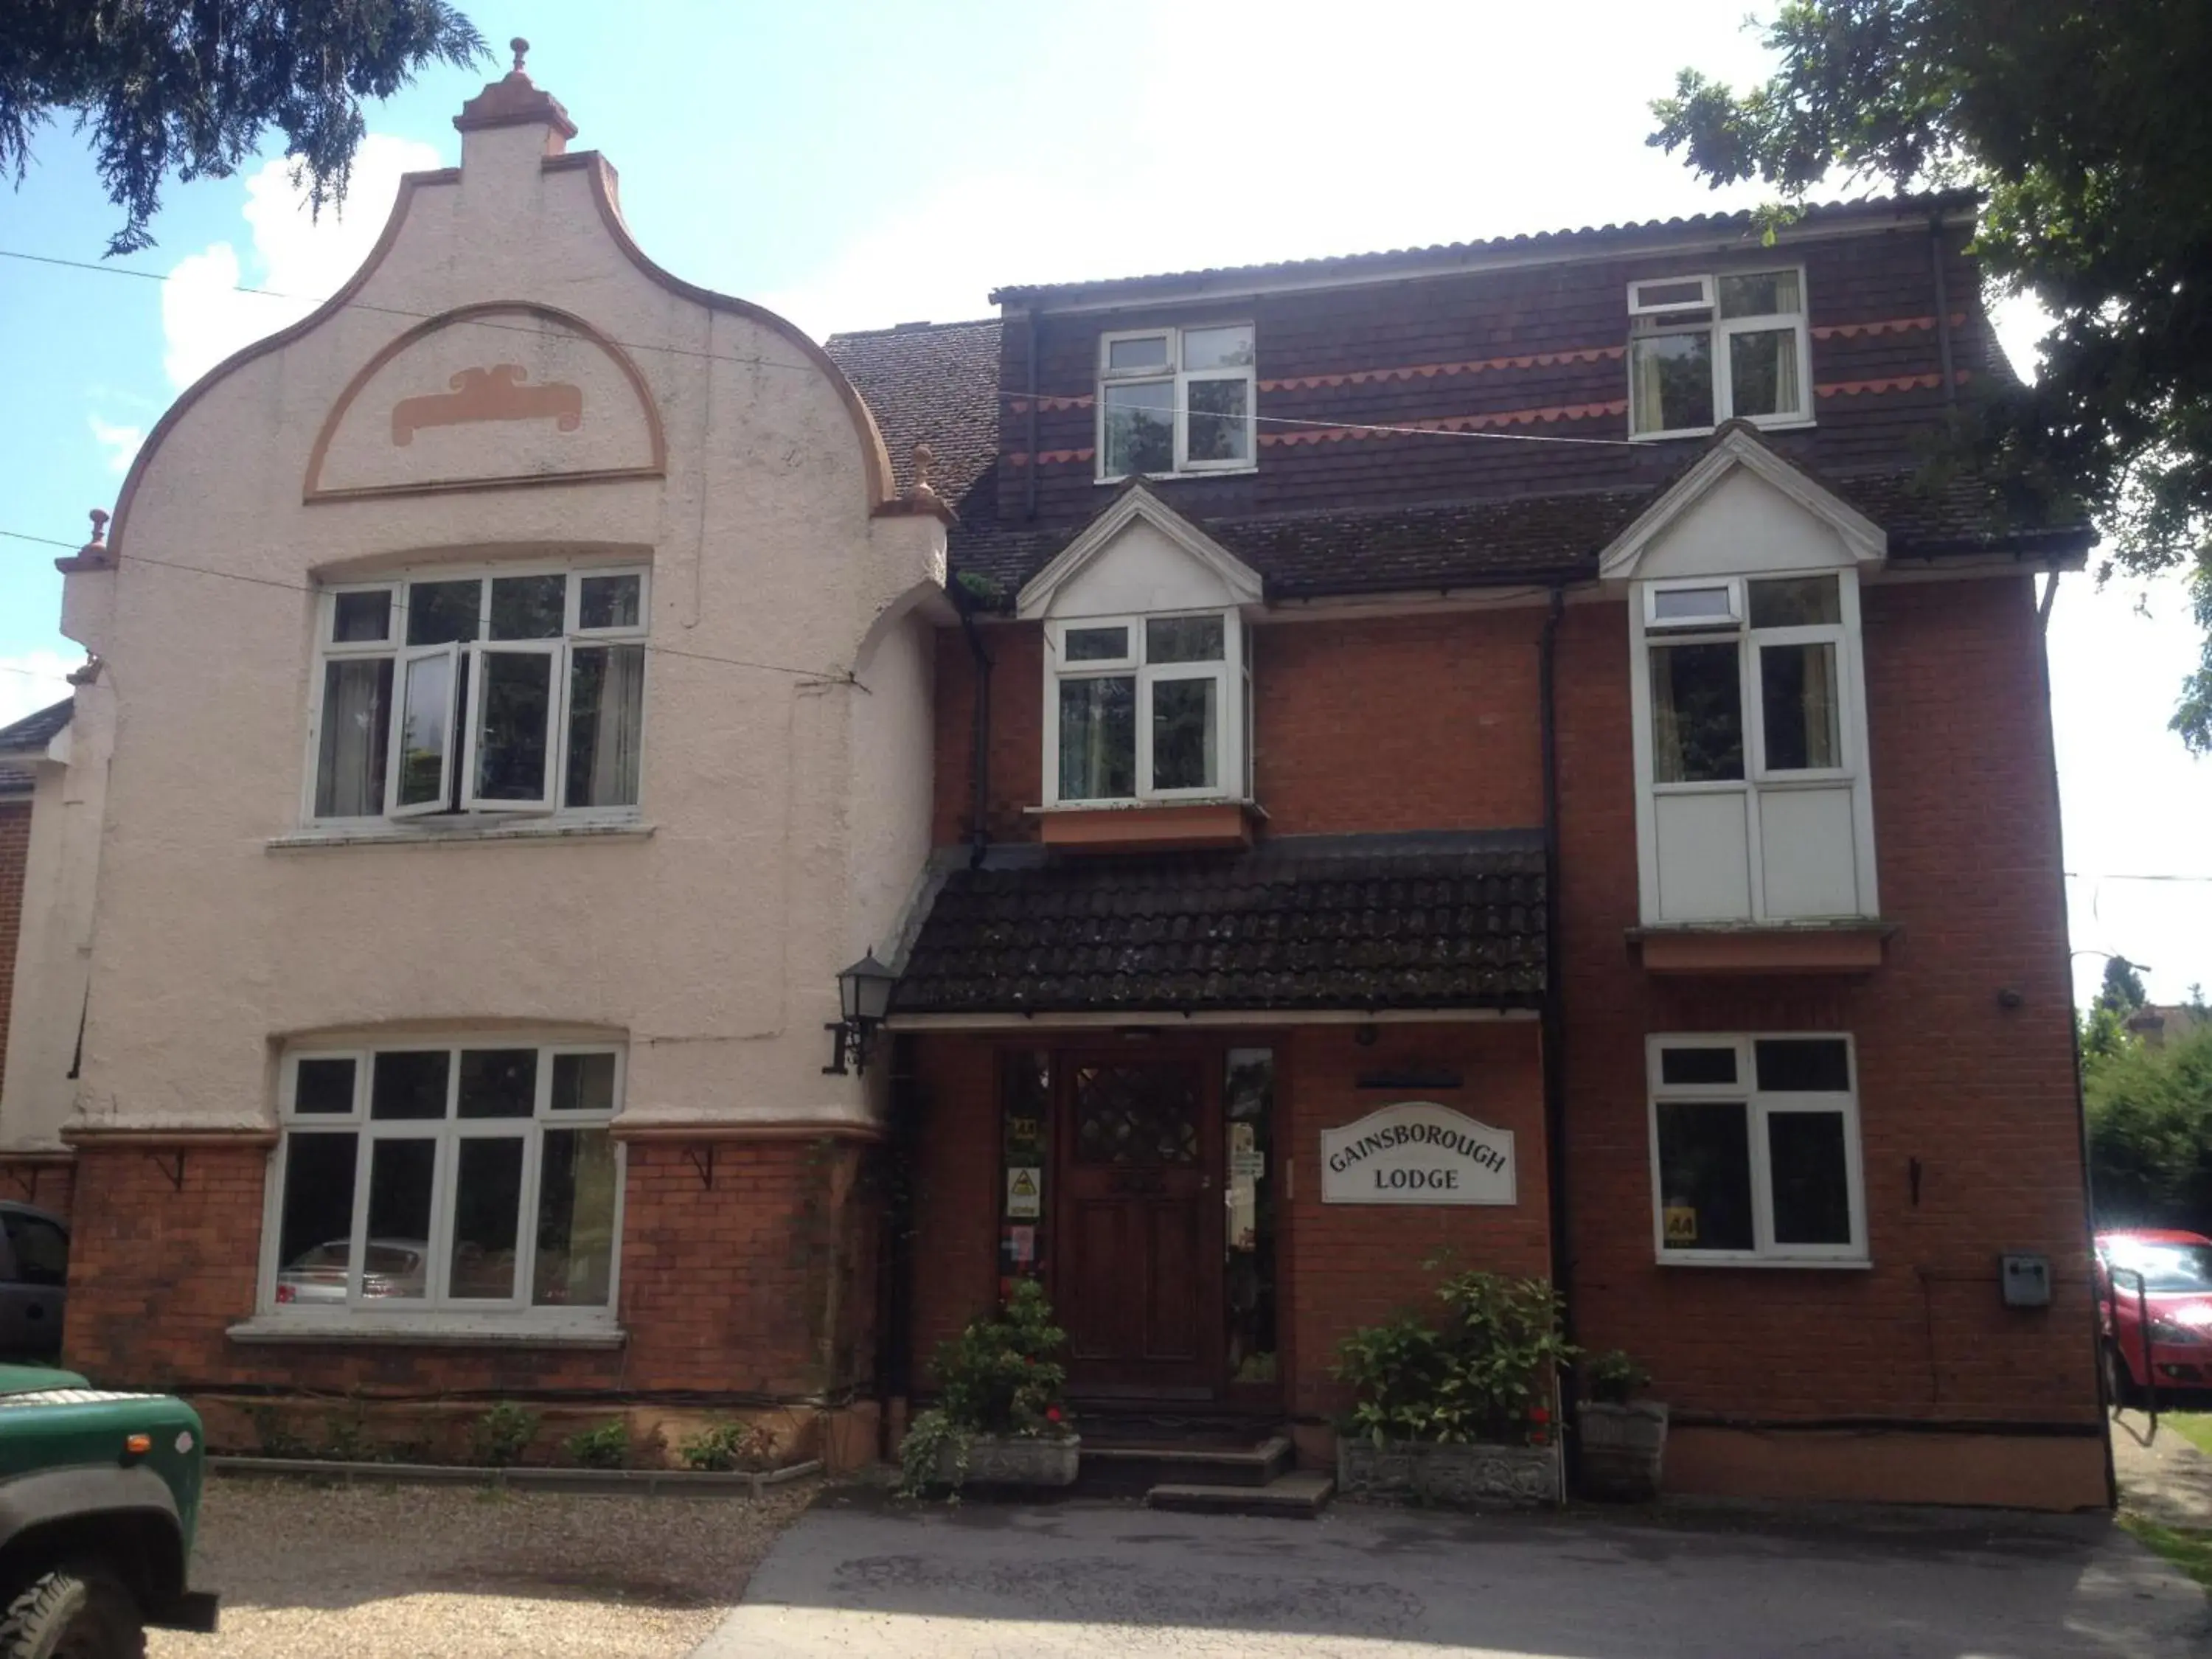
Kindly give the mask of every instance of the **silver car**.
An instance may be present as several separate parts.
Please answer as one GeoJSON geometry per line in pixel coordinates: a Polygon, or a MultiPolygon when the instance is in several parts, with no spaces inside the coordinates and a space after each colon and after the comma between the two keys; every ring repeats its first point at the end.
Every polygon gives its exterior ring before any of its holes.
{"type": "MultiPolygon", "coordinates": [[[[339,1238],[311,1248],[278,1272],[275,1298],[279,1304],[343,1304],[346,1300],[351,1241],[339,1238]]],[[[371,1239],[367,1243],[362,1285],[363,1298],[421,1298],[426,1292],[428,1244],[420,1240],[371,1239]]]]}

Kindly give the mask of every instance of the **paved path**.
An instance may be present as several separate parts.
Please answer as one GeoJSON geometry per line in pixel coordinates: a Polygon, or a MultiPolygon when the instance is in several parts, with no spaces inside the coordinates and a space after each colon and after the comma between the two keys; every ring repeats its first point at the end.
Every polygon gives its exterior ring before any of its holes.
{"type": "Polygon", "coordinates": [[[1042,1507],[896,1507],[870,1493],[834,1495],[782,1538],[753,1577],[743,1603],[692,1659],[1103,1659],[1120,1655],[1291,1656],[1295,1659],[2152,1659],[2212,1653],[2212,1620],[2203,1592],[2100,1517],[2025,1521],[1959,1512],[1811,1521],[1802,1512],[1701,1511],[1633,1520],[1582,1516],[1486,1518],[1337,1504],[1317,1522],[1175,1516],[1125,1504],[1078,1501],[1042,1507]]]}
{"type": "Polygon", "coordinates": [[[2116,1469],[2126,1506],[2164,1524],[2180,1528],[2212,1528],[2212,1460],[2164,1423],[2153,1432],[2147,1415],[2131,1409],[2113,1419],[2112,1443],[2116,1469]]]}

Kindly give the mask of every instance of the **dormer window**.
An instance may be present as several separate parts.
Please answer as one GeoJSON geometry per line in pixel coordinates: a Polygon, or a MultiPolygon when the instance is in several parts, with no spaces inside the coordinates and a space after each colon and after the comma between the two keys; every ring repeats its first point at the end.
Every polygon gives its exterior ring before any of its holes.
{"type": "Polygon", "coordinates": [[[1813,419],[1811,371],[1802,271],[1796,269],[1650,279],[1629,284],[1630,435],[1643,440],[1702,434],[1735,417],[1767,428],[1808,423],[1813,419]]]}
{"type": "Polygon", "coordinates": [[[1233,610],[1194,614],[1073,619],[1047,622],[1046,804],[1060,805],[1241,799],[1247,795],[1244,709],[1248,702],[1249,654],[1245,626],[1233,610]]]}
{"type": "Polygon", "coordinates": [[[1100,337],[1097,453],[1101,483],[1136,476],[1160,477],[1249,469],[1255,463],[1255,356],[1251,324],[1109,333],[1100,337]]]}

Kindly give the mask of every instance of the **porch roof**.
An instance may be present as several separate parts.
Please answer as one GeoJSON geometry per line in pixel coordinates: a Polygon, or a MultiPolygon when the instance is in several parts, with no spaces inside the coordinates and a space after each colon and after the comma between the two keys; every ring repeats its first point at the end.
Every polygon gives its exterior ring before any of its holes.
{"type": "Polygon", "coordinates": [[[892,1008],[896,1014],[1534,1008],[1545,992],[1547,874],[1540,830],[1387,835],[1281,836],[1249,849],[1122,857],[1053,855],[1031,847],[993,848],[980,868],[949,868],[917,932],[892,1008]]]}

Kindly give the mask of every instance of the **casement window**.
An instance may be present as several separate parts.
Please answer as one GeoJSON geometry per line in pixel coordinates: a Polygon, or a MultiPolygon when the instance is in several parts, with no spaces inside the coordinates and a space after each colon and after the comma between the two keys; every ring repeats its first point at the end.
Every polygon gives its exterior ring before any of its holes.
{"type": "Polygon", "coordinates": [[[1814,418],[1809,345],[1802,270],[1795,268],[1641,281],[1629,285],[1630,433],[1638,439],[1703,434],[1731,418],[1745,418],[1762,427],[1808,423],[1814,418]]]}
{"type": "Polygon", "coordinates": [[[590,568],[434,575],[334,588],[322,594],[319,616],[315,708],[311,742],[309,817],[324,822],[497,814],[629,812],[637,805],[647,623],[647,573],[639,568],[590,568]]]}
{"type": "Polygon", "coordinates": [[[622,1099],[623,1053],[603,1043],[520,1045],[510,1035],[474,1042],[295,1050],[282,1065],[281,1143],[274,1162],[264,1253],[263,1306],[274,1313],[313,1316],[468,1311],[501,1312],[559,1322],[568,1310],[613,1310],[623,1165],[610,1126],[622,1099]]]}
{"type": "Polygon", "coordinates": [[[1097,448],[1099,480],[1249,469],[1255,464],[1255,362],[1253,326],[1245,324],[1104,334],[1100,341],[1097,448]]]}
{"type": "Polygon", "coordinates": [[[1249,798],[1249,631],[1234,610],[1179,615],[1051,621],[1046,623],[1045,776],[1048,805],[1249,798]]]}
{"type": "Polygon", "coordinates": [[[1652,1036],[1648,1042],[1655,1247],[1662,1263],[1863,1265],[1868,1258],[1853,1045],[1848,1036],[1793,1035],[1652,1036]]]}
{"type": "Polygon", "coordinates": [[[1638,743],[1647,922],[1784,921],[1867,916],[1875,914],[1856,573],[1849,569],[1814,574],[1647,581],[1636,584],[1638,743]]]}

